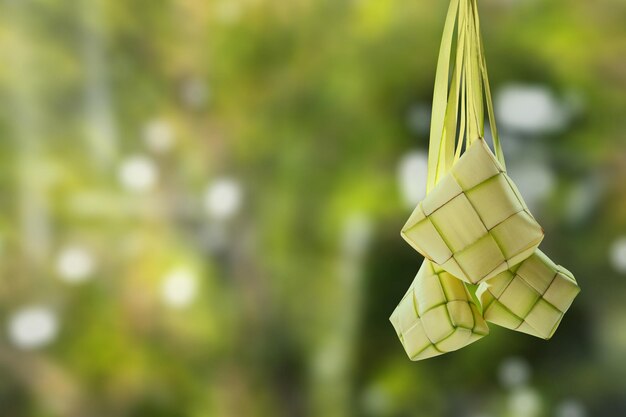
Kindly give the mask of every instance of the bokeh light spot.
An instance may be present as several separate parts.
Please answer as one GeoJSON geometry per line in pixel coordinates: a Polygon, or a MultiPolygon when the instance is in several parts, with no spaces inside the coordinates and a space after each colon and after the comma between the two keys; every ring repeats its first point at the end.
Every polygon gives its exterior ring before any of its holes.
{"type": "Polygon", "coordinates": [[[17,347],[25,350],[38,348],[46,345],[53,341],[56,337],[58,332],[58,321],[55,313],[47,307],[39,306],[31,306],[20,309],[9,317],[8,333],[10,341],[17,347]]]}
{"type": "Polygon", "coordinates": [[[195,299],[197,291],[197,277],[190,271],[184,268],[180,268],[172,271],[164,277],[161,290],[163,300],[168,306],[176,308],[183,308],[191,304],[195,299]]]}
{"type": "Polygon", "coordinates": [[[136,156],[132,156],[123,161],[119,170],[119,179],[122,185],[127,189],[131,191],[145,191],[154,187],[157,181],[158,175],[157,167],[151,159],[145,156],[138,155],[136,156]]]}
{"type": "Polygon", "coordinates": [[[622,273],[626,273],[626,236],[621,236],[612,243],[610,250],[610,260],[613,267],[617,272],[622,273]]]}
{"type": "Polygon", "coordinates": [[[57,275],[64,281],[70,283],[79,283],[88,280],[93,272],[94,266],[94,261],[91,253],[86,248],[78,246],[70,246],[63,249],[58,256],[57,261],[57,275]]]}
{"type": "Polygon", "coordinates": [[[242,192],[240,184],[236,181],[230,178],[222,178],[214,181],[208,188],[206,192],[204,202],[207,213],[212,217],[218,220],[225,220],[231,217],[237,213],[240,207],[242,199],[242,192]]]}
{"type": "Polygon", "coordinates": [[[428,167],[427,156],[426,152],[422,151],[412,151],[403,156],[400,162],[398,172],[398,177],[403,198],[407,206],[411,208],[415,207],[425,196],[426,192],[427,172],[428,167]]]}
{"type": "Polygon", "coordinates": [[[147,123],[143,130],[142,134],[145,145],[150,151],[161,154],[170,151],[174,144],[174,136],[171,127],[167,121],[156,119],[147,123]]]}

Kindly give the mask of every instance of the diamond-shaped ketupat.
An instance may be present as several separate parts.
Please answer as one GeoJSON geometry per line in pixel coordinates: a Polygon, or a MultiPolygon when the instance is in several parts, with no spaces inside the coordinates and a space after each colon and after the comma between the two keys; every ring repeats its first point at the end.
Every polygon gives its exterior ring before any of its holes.
{"type": "Polygon", "coordinates": [[[483,140],[479,139],[474,142],[413,212],[401,232],[402,237],[416,250],[451,274],[469,283],[477,284],[511,268],[531,255],[543,238],[543,230],[530,213],[518,190],[483,140]]]}
{"type": "Polygon", "coordinates": [[[465,286],[464,283],[426,259],[422,265],[409,289],[391,316],[390,319],[408,355],[411,360],[420,360],[456,350],[468,345],[488,334],[489,330],[477,307],[465,286]]]}
{"type": "Polygon", "coordinates": [[[548,339],[553,335],[564,315],[580,291],[578,284],[571,273],[564,268],[555,264],[539,249],[534,254],[508,271],[504,271],[495,277],[480,284],[476,293],[483,306],[485,319],[490,322],[504,327],[533,335],[541,338],[548,339]]]}

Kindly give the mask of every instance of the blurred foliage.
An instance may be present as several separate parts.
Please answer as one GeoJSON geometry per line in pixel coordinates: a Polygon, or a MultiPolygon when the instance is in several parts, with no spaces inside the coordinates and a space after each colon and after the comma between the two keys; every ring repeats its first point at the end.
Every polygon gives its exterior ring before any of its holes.
{"type": "Polygon", "coordinates": [[[515,83],[544,86],[562,97],[574,94],[578,109],[565,129],[540,135],[504,134],[503,141],[509,160],[539,154],[555,176],[555,187],[535,212],[547,233],[542,249],[575,274],[583,290],[550,343],[495,328],[489,337],[463,350],[423,362],[410,363],[387,320],[422,261],[398,236],[409,211],[398,186],[398,163],[407,152],[427,148],[427,128],[412,128],[411,110],[429,105],[446,1],[387,2],[372,0],[145,0],[113,1],[7,0],[0,4],[0,106],[0,257],[0,319],[5,330],[0,338],[0,414],[13,417],[92,416],[418,416],[577,417],[583,415],[622,416],[626,414],[626,309],[623,304],[626,283],[610,264],[611,243],[626,231],[626,3],[620,0],[483,0],[479,2],[493,88],[515,83]],[[58,321],[58,334],[46,345],[30,348],[16,344],[8,329],[15,312],[27,305],[45,305],[58,321]],[[72,243],[88,250],[96,264],[89,281],[72,286],[58,271],[58,253],[72,243]],[[242,195],[241,209],[224,219],[207,213],[205,191],[222,178],[233,178],[242,195]],[[167,272],[182,266],[198,277],[193,300],[181,308],[167,303],[163,286],[167,272]],[[146,145],[146,124],[163,120],[175,139],[167,153],[146,145]],[[506,386],[507,359],[519,357],[531,368],[531,379],[514,387],[506,386]],[[130,187],[121,170],[134,154],[150,162],[131,172],[130,187]],[[156,170],[155,186],[137,191],[131,184],[152,168],[156,170]]]}

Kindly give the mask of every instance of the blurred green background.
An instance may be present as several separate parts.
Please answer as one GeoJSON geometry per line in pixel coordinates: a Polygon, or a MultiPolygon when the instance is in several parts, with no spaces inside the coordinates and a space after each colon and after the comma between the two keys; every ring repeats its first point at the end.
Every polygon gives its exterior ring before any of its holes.
{"type": "Polygon", "coordinates": [[[427,141],[435,66],[447,1],[286,0],[3,0],[0,4],[0,274],[0,416],[5,417],[213,416],[220,417],[281,416],[624,417],[626,413],[626,3],[622,0],[479,0],[497,119],[510,171],[547,234],[541,249],[576,275],[582,290],[551,342],[491,326],[491,336],[457,352],[414,364],[408,360],[388,319],[421,265],[421,258],[399,236],[400,228],[424,192],[427,141]]]}

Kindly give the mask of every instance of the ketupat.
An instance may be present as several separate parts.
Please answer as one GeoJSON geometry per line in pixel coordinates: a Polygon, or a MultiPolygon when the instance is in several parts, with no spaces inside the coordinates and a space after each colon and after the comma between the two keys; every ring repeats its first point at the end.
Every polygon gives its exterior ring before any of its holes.
{"type": "Polygon", "coordinates": [[[472,343],[488,334],[489,329],[478,308],[462,281],[454,277],[426,259],[422,265],[409,289],[392,314],[390,319],[407,354],[411,360],[419,360],[429,358],[459,349],[472,343]]]}
{"type": "Polygon", "coordinates": [[[451,169],[437,184],[413,212],[401,232],[402,237],[417,251],[453,275],[469,283],[476,284],[495,276],[522,261],[533,253],[543,238],[543,230],[532,216],[518,190],[483,140],[475,141],[451,169]]]}
{"type": "Polygon", "coordinates": [[[481,300],[484,311],[484,318],[490,322],[514,330],[522,332],[545,339],[551,338],[573,301],[581,290],[571,272],[553,262],[541,251],[537,250],[533,255],[510,270],[505,271],[493,278],[479,285],[475,295],[481,300]]]}
{"type": "Polygon", "coordinates": [[[551,261],[537,249],[543,238],[543,230],[531,214],[515,185],[506,173],[505,161],[497,132],[483,48],[480,34],[476,0],[451,0],[444,28],[435,81],[428,162],[427,195],[418,205],[401,231],[402,237],[426,258],[411,286],[393,313],[390,319],[407,353],[412,360],[424,359],[461,348],[488,334],[487,321],[547,339],[551,337],[580,289],[571,273],[551,261]],[[495,156],[484,141],[484,107],[485,102],[492,132],[495,156]],[[451,53],[455,26],[457,35],[456,61],[450,78],[451,53]],[[447,296],[451,289],[457,289],[453,298],[447,296]],[[479,284],[476,290],[468,284],[479,284]]]}

